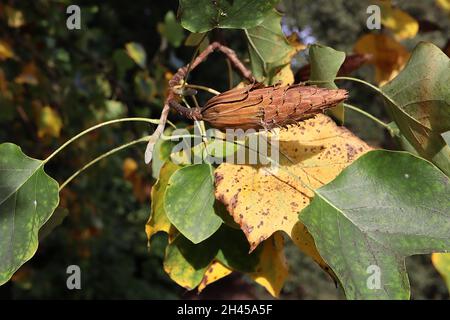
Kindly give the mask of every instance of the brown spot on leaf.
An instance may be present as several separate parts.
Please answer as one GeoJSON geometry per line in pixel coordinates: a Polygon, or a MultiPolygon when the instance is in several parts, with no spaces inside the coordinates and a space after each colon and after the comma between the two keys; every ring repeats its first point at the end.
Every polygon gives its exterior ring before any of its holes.
{"type": "Polygon", "coordinates": [[[215,172],[215,185],[218,186],[218,184],[222,181],[224,177],[223,174],[222,174],[215,172]]]}

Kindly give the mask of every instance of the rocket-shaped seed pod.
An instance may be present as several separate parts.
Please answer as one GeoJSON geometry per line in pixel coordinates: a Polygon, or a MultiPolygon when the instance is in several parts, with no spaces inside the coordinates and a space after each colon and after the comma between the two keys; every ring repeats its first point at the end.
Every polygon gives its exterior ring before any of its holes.
{"type": "Polygon", "coordinates": [[[327,89],[314,86],[306,86],[299,84],[287,86],[271,86],[265,87],[260,84],[254,84],[241,88],[235,88],[220,94],[212,98],[201,108],[188,109],[175,102],[169,104],[186,117],[190,119],[207,121],[212,127],[222,130],[229,129],[270,129],[295,123],[313,116],[339,104],[347,98],[347,91],[342,89],[327,89]]]}

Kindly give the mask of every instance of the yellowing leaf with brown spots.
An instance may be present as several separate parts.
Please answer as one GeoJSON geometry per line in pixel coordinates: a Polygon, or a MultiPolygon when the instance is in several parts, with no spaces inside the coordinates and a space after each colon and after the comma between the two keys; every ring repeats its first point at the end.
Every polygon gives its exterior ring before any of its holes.
{"type": "Polygon", "coordinates": [[[315,117],[271,134],[278,134],[280,154],[279,160],[280,167],[274,169],[269,166],[239,165],[227,163],[222,164],[215,170],[216,192],[216,198],[223,202],[234,219],[241,227],[245,234],[252,250],[278,230],[286,232],[298,246],[317,261],[322,267],[326,267],[316,249],[312,238],[304,228],[298,226],[298,213],[307,206],[314,194],[312,190],[318,188],[334,179],[343,169],[360,156],[371,149],[368,145],[343,127],[339,127],[327,116],[320,114],[315,117]]]}
{"type": "Polygon", "coordinates": [[[277,232],[270,238],[263,243],[263,248],[260,256],[260,260],[256,268],[256,272],[249,274],[252,279],[266,289],[273,297],[278,297],[288,275],[288,268],[285,256],[283,251],[284,247],[284,240],[281,233],[277,232]]]}
{"type": "Polygon", "coordinates": [[[368,62],[375,66],[375,80],[381,86],[396,77],[403,68],[408,60],[410,55],[406,48],[394,39],[382,34],[371,34],[367,34],[358,39],[354,47],[354,52],[361,54],[370,54],[371,56],[368,62]]]}
{"type": "Polygon", "coordinates": [[[208,285],[223,278],[227,276],[233,272],[233,270],[232,270],[221,263],[217,261],[213,261],[210,266],[206,270],[202,280],[197,289],[199,293],[208,285]]]}

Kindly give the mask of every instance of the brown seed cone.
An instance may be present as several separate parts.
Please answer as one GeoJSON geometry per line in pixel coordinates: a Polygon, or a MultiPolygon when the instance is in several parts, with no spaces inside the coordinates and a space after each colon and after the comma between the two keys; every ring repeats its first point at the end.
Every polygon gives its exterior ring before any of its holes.
{"type": "Polygon", "coordinates": [[[258,84],[240,88],[235,88],[218,95],[209,100],[206,104],[200,111],[201,117],[198,117],[199,113],[197,111],[197,120],[204,120],[217,129],[223,130],[228,128],[233,129],[271,129],[275,127],[283,126],[303,120],[323,111],[327,109],[335,106],[347,98],[347,91],[342,89],[327,89],[314,86],[306,86],[298,84],[289,86],[276,86],[264,87],[258,84]]]}

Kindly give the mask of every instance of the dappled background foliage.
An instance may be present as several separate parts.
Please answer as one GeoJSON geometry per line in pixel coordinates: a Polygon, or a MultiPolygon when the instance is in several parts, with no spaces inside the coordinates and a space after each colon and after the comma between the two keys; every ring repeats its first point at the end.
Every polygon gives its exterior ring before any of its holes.
{"type": "MultiPolygon", "coordinates": [[[[82,11],[82,30],[66,30],[66,8],[72,2],[62,0],[10,1],[0,3],[0,141],[19,143],[29,156],[44,158],[65,141],[82,130],[99,122],[124,116],[158,118],[167,92],[167,81],[176,70],[190,61],[194,50],[186,40],[189,33],[176,22],[178,1],[78,1],[82,11]]],[[[35,258],[20,269],[9,283],[0,288],[0,296],[8,298],[58,298],[79,299],[102,298],[191,298],[212,297],[267,298],[267,292],[238,275],[224,279],[206,289],[202,295],[189,294],[170,280],[161,267],[166,239],[164,235],[158,235],[149,254],[144,227],[150,208],[150,190],[155,181],[150,166],[143,166],[143,147],[139,146],[107,159],[68,186],[61,194],[61,205],[69,209],[69,215],[62,225],[43,241],[35,258]],[[66,290],[66,266],[77,263],[83,271],[82,290],[66,290]]],[[[356,0],[284,0],[278,8],[286,13],[281,22],[286,35],[297,34],[301,43],[305,45],[318,42],[349,53],[372,54],[372,58],[352,73],[358,77],[379,84],[391,79],[402,68],[414,46],[421,40],[431,41],[448,54],[449,12],[436,1],[428,0],[392,1],[417,21],[417,31],[414,25],[405,32],[386,27],[372,39],[366,27],[366,9],[369,2],[356,0]],[[384,44],[378,48],[375,42],[384,44]]],[[[62,181],[91,159],[114,146],[152,132],[154,127],[144,124],[119,124],[112,129],[95,132],[72,146],[46,167],[48,173],[62,181]]],[[[290,266],[290,274],[280,298],[343,298],[341,291],[335,287],[334,282],[295,247],[288,245],[286,251],[290,266]]],[[[443,299],[449,296],[445,285],[431,264],[429,255],[408,259],[413,298],[443,299]]],[[[368,119],[352,112],[346,112],[346,126],[373,147],[399,148],[386,132],[368,119]]],[[[229,85],[227,62],[219,55],[215,55],[192,74],[192,82],[202,83],[221,91],[227,90],[229,85]]],[[[345,84],[354,102],[379,118],[387,121],[382,99],[359,85],[345,84]]],[[[210,39],[226,44],[248,60],[246,40],[240,31],[212,30],[210,39]]],[[[307,64],[306,50],[293,57],[292,67],[295,72],[307,64]]],[[[173,122],[184,122],[180,116],[172,113],[170,117],[173,122]]],[[[234,85],[240,78],[234,75],[234,85]]]]}

